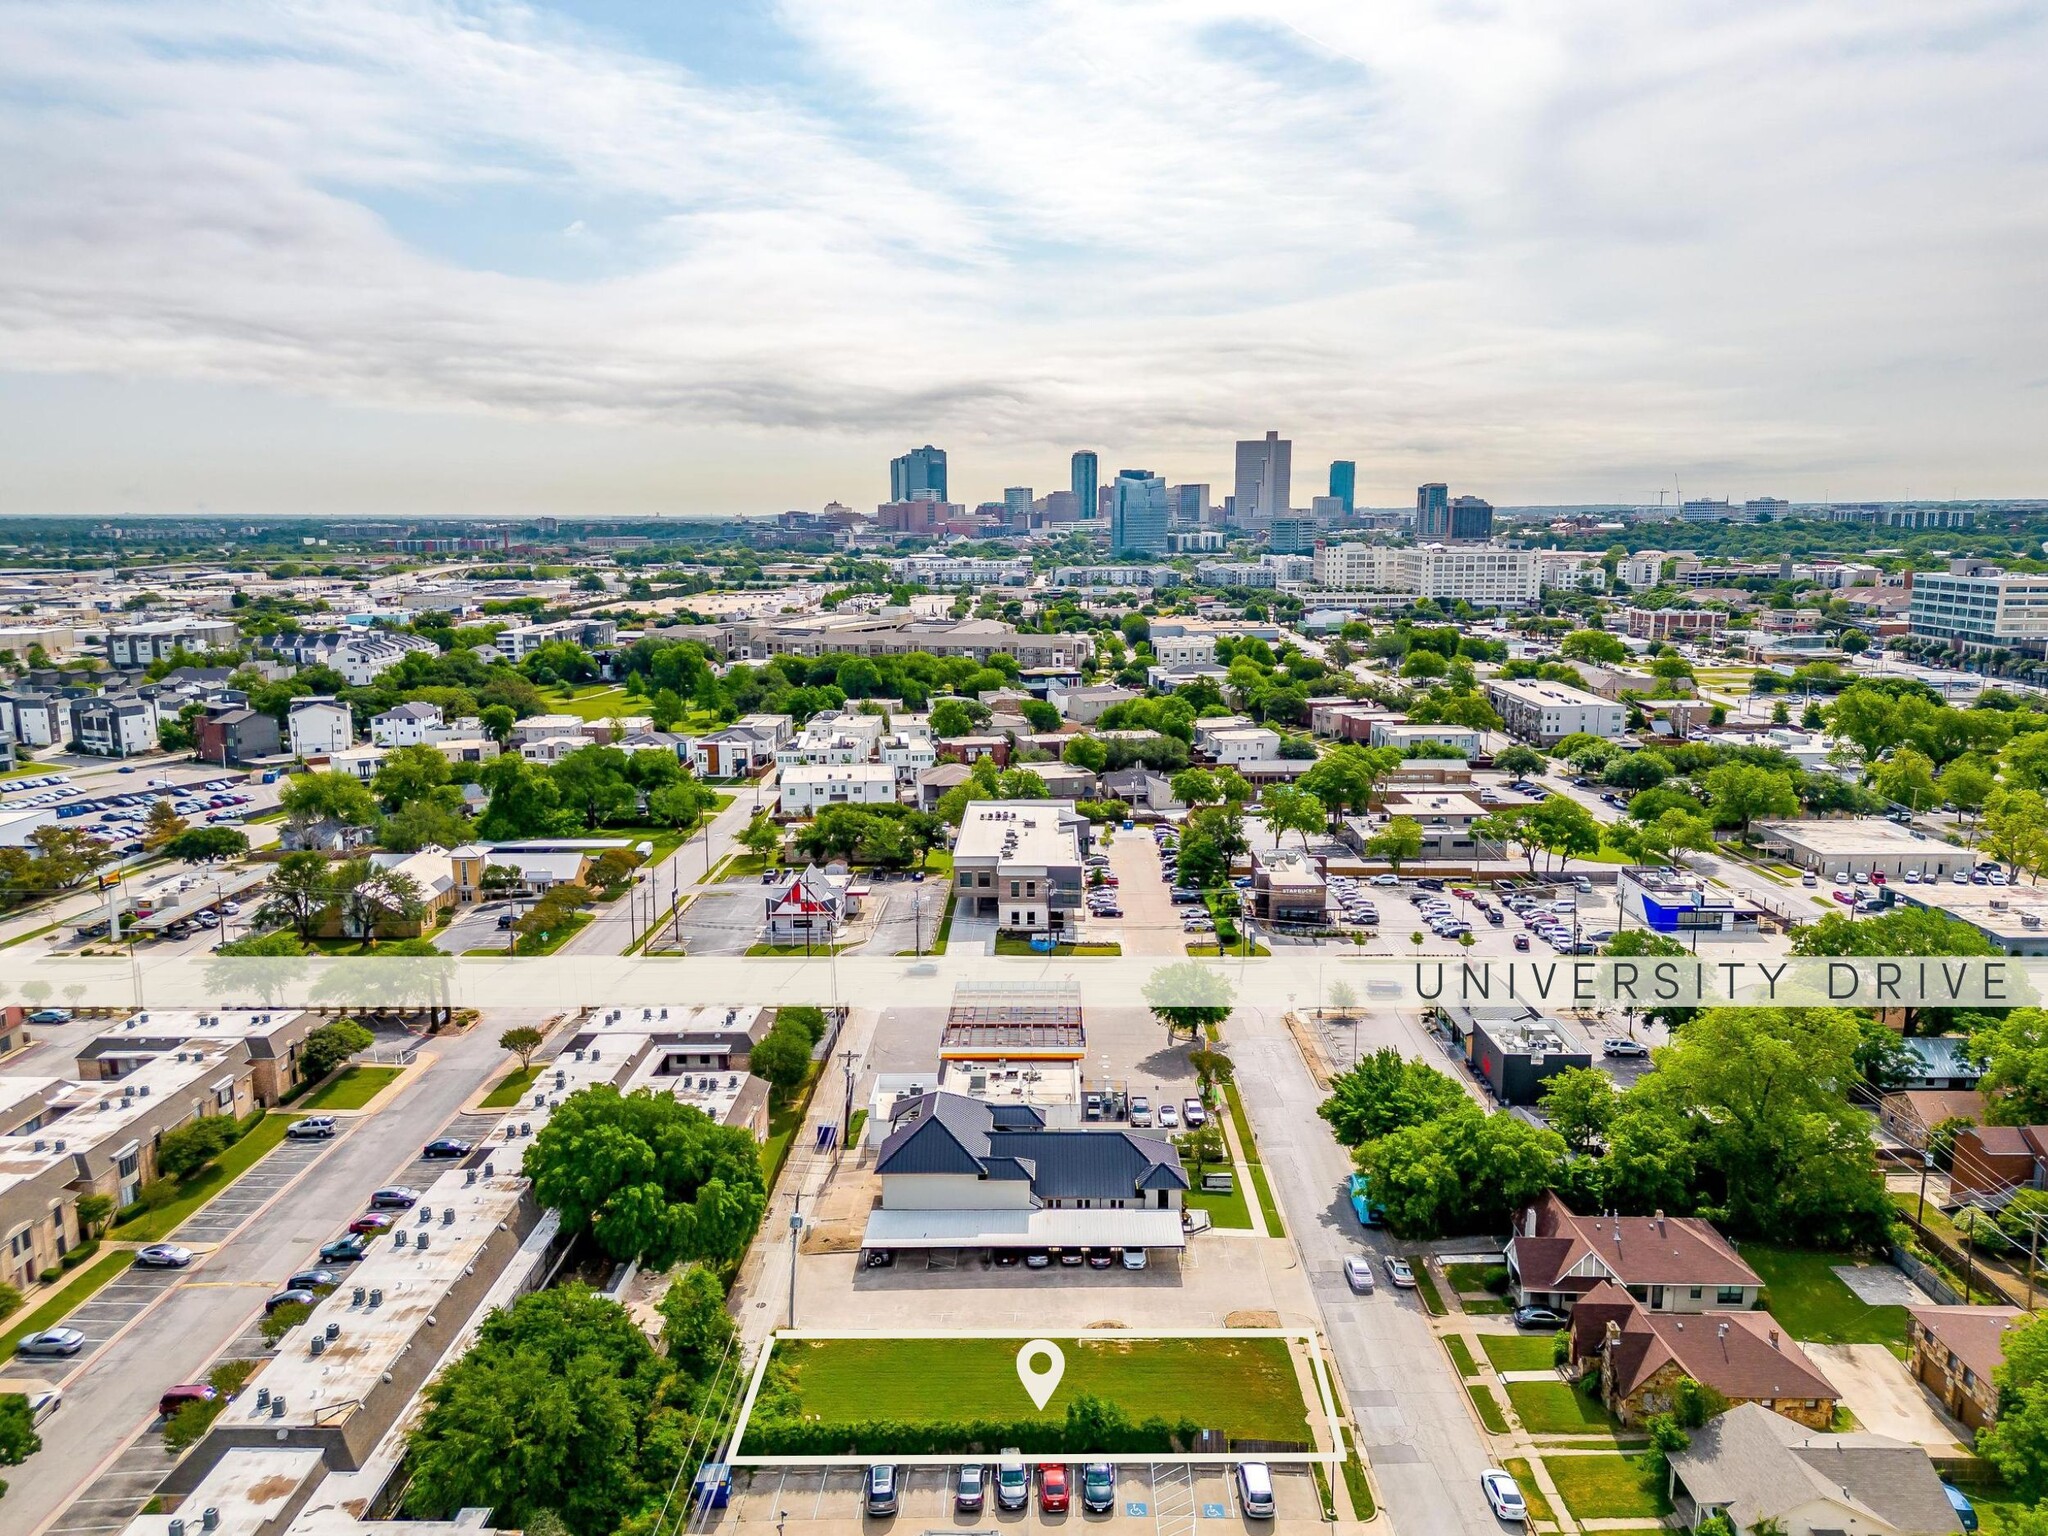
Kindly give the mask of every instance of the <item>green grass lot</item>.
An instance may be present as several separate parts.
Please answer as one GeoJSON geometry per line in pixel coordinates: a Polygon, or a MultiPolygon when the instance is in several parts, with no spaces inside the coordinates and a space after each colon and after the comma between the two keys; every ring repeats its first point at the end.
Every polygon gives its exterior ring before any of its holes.
{"type": "Polygon", "coordinates": [[[1480,1343],[1488,1359],[1498,1372],[1546,1370],[1553,1367],[1552,1343],[1550,1335],[1507,1335],[1487,1334],[1481,1336],[1480,1343]]]}
{"type": "Polygon", "coordinates": [[[1982,1492],[1966,1485],[1963,1489],[1978,1514],[1982,1536],[2006,1536],[2007,1532],[2014,1530],[2019,1516],[2034,1509],[2032,1501],[2013,1496],[2003,1489],[1996,1493],[1982,1492]]]}
{"type": "Polygon", "coordinates": [[[1199,1187],[1199,1179],[1193,1169],[1183,1165],[1192,1186],[1184,1195],[1184,1203],[1190,1208],[1204,1210],[1210,1214],[1213,1225],[1219,1228],[1251,1229],[1253,1225],[1244,1193],[1244,1176],[1238,1170],[1231,1193],[1204,1192],[1199,1187]]]}
{"type": "Polygon", "coordinates": [[[358,1066],[349,1066],[329,1080],[298,1104],[298,1108],[307,1112],[362,1109],[402,1073],[403,1068],[392,1066],[358,1066]]]}
{"type": "Polygon", "coordinates": [[[852,943],[824,944],[776,944],[763,941],[754,944],[744,951],[745,957],[798,958],[823,958],[855,948],[852,943]]]}
{"type": "Polygon", "coordinates": [[[1672,1512],[1662,1477],[1639,1456],[1596,1454],[1581,1456],[1555,1455],[1545,1459],[1545,1466],[1571,1516],[1578,1520],[1643,1518],[1659,1518],[1672,1512]]]}
{"type": "Polygon", "coordinates": [[[1831,1271],[1834,1264],[1854,1261],[1850,1255],[1786,1248],[1752,1242],[1744,1245],[1740,1254],[1766,1283],[1766,1306],[1797,1340],[1827,1343],[1882,1343],[1904,1358],[1906,1309],[1896,1305],[1874,1307],[1862,1301],[1831,1271]]]}
{"type": "Polygon", "coordinates": [[[1312,1436],[1287,1341],[1275,1338],[1059,1340],[1066,1364],[1058,1390],[1044,1409],[1034,1408],[1018,1379],[1016,1363],[1018,1339],[869,1339],[782,1341],[777,1354],[792,1365],[801,1413],[828,1423],[855,1423],[883,1416],[918,1423],[988,1419],[1060,1421],[1074,1397],[1085,1394],[1116,1402],[1131,1419],[1190,1417],[1235,1437],[1307,1442],[1312,1436]]]}
{"type": "Polygon", "coordinates": [[[0,943],[0,949],[11,948],[56,931],[64,925],[60,923],[50,923],[39,928],[33,929],[8,939],[0,943]]]}
{"type": "Polygon", "coordinates": [[[515,1107],[544,1068],[538,1063],[528,1067],[514,1070],[501,1079],[480,1102],[480,1108],[496,1109],[515,1107]]]}
{"type": "Polygon", "coordinates": [[[1240,942],[1224,952],[1215,941],[1189,941],[1185,947],[1186,953],[1193,957],[1268,958],[1271,953],[1269,948],[1256,942],[1247,947],[1240,942]]]}
{"type": "Polygon", "coordinates": [[[505,958],[510,953],[524,958],[554,954],[572,936],[590,923],[592,915],[586,912],[575,912],[559,927],[549,930],[544,940],[539,934],[520,935],[516,942],[516,950],[509,951],[503,947],[476,948],[464,952],[466,957],[505,958]]]}
{"type": "Polygon", "coordinates": [[[1491,1270],[1502,1267],[1497,1265],[1471,1264],[1448,1264],[1443,1267],[1453,1289],[1461,1293],[1471,1293],[1477,1295],[1489,1295],[1484,1282],[1485,1277],[1491,1270]]]}
{"type": "Polygon", "coordinates": [[[1443,1336],[1443,1341],[1457,1368],[1461,1377],[1467,1378],[1479,1376],[1479,1368],[1468,1344],[1462,1336],[1452,1334],[1443,1336]]]}
{"type": "Polygon", "coordinates": [[[1613,1432],[1619,1429],[1619,1421],[1600,1403],[1560,1381],[1515,1382],[1505,1385],[1508,1396],[1524,1426],[1531,1434],[1544,1435],[1613,1432]]]}
{"type": "Polygon", "coordinates": [[[1248,1173],[1263,1215],[1268,1234],[1274,1237],[1285,1237],[1285,1227],[1257,1149],[1257,1144],[1243,1109],[1242,1102],[1233,1083],[1225,1082],[1222,1086],[1241,1154],[1245,1162],[1242,1172],[1248,1173]]]}
{"type": "Polygon", "coordinates": [[[1554,1522],[1556,1517],[1545,1496],[1537,1485],[1532,1467],[1526,1458],[1511,1458],[1500,1464],[1515,1480],[1523,1496],[1532,1520],[1554,1522]]]}
{"type": "Polygon", "coordinates": [[[778,1106],[771,1100],[769,1136],[761,1149],[766,1185],[771,1194],[784,1163],[788,1158],[796,1131],[800,1128],[821,1074],[823,1063],[814,1060],[802,1085],[784,1102],[778,1106]]]}
{"type": "Polygon", "coordinates": [[[1445,1304],[1438,1290],[1433,1275],[1429,1272],[1423,1255],[1408,1255],[1418,1293],[1429,1315],[1439,1317],[1444,1316],[1446,1312],[1445,1304]]]}
{"type": "Polygon", "coordinates": [[[108,1235],[118,1240],[145,1243],[160,1241],[283,1140],[286,1129],[300,1114],[268,1113],[215,1161],[190,1178],[179,1182],[177,1198],[169,1205],[112,1229],[108,1235]]]}
{"type": "Polygon", "coordinates": [[[1459,1301],[1460,1310],[1471,1316],[1505,1316],[1512,1310],[1506,1301],[1490,1297],[1482,1299],[1465,1299],[1461,1297],[1459,1301]]]}
{"type": "Polygon", "coordinates": [[[1053,956],[1120,956],[1122,952],[1120,943],[1059,943],[1050,951],[1034,950],[1026,936],[1013,933],[1000,933],[996,939],[995,953],[999,956],[1029,957],[1045,954],[1053,956]]]}
{"type": "Polygon", "coordinates": [[[55,1325],[114,1278],[133,1266],[133,1253],[122,1250],[105,1254],[53,1297],[25,1315],[0,1337],[0,1359],[12,1358],[19,1339],[55,1325]]]}
{"type": "Polygon", "coordinates": [[[1376,1505],[1364,1467],[1359,1458],[1348,1426],[1342,1426],[1342,1436],[1347,1458],[1343,1465],[1343,1476],[1353,1504],[1355,1517],[1362,1522],[1372,1519],[1376,1512],[1376,1505]]]}
{"type": "Polygon", "coordinates": [[[1466,1390],[1477,1410],[1482,1423],[1487,1432],[1494,1435],[1505,1435],[1508,1431],[1508,1424],[1497,1398],[1491,1388],[1482,1384],[1466,1384],[1466,1390]]]}

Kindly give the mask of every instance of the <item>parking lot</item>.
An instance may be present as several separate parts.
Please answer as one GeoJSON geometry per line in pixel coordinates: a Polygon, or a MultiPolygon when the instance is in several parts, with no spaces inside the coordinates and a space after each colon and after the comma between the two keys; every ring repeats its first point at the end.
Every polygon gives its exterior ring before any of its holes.
{"type": "Polygon", "coordinates": [[[674,928],[665,928],[659,948],[669,944],[669,935],[679,929],[684,953],[695,956],[741,955],[761,939],[765,907],[762,884],[756,879],[725,883],[700,892],[690,902],[674,928]]]}
{"type": "Polygon", "coordinates": [[[865,1469],[858,1467],[739,1470],[729,1506],[712,1520],[714,1527],[729,1521],[782,1529],[829,1526],[837,1530],[894,1531],[1096,1528],[1156,1532],[1190,1529],[1195,1521],[1236,1523],[1249,1530],[1291,1529],[1321,1522],[1321,1510],[1311,1474],[1304,1468],[1270,1467],[1275,1499],[1275,1518],[1255,1521],[1245,1516],[1230,1466],[1162,1463],[1117,1466],[1115,1509],[1103,1515],[1083,1512],[1078,1498],[1080,1464],[1067,1464],[1068,1482],[1075,1492],[1068,1512],[1048,1514],[1039,1509],[1036,1493],[1022,1510],[1000,1510],[991,1492],[978,1512],[956,1510],[952,1491],[956,1474],[952,1467],[902,1464],[901,1490],[895,1515],[871,1517],[864,1514],[865,1469]]]}
{"type": "Polygon", "coordinates": [[[862,954],[892,955],[920,948],[928,950],[936,938],[949,889],[948,876],[936,874],[919,883],[906,877],[887,878],[877,875],[867,898],[873,930],[861,947],[862,954]]]}

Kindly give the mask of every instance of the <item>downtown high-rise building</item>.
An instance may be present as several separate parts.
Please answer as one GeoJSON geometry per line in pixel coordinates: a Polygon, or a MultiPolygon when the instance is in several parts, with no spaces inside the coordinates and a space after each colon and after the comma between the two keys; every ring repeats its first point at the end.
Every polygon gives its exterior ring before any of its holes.
{"type": "Polygon", "coordinates": [[[1029,487],[1009,487],[1004,490],[1005,522],[1015,525],[1028,525],[1033,509],[1033,490],[1029,487]]]}
{"type": "Polygon", "coordinates": [[[1079,509],[1079,516],[1084,519],[1096,518],[1098,508],[1099,462],[1097,454],[1089,449],[1073,452],[1070,468],[1070,487],[1079,509]]]}
{"type": "Polygon", "coordinates": [[[1290,509],[1292,441],[1281,439],[1275,431],[1269,431],[1262,440],[1241,440],[1236,443],[1234,519],[1242,528],[1264,528],[1276,517],[1285,517],[1290,509]]]}
{"type": "Polygon", "coordinates": [[[1343,513],[1347,515],[1355,511],[1356,461],[1339,461],[1332,462],[1329,468],[1328,495],[1340,502],[1343,513]]]}
{"type": "Polygon", "coordinates": [[[947,501],[947,457],[945,452],[927,444],[890,461],[891,501],[900,503],[917,499],[920,492],[934,493],[934,500],[947,501]]]}
{"type": "Polygon", "coordinates": [[[1144,469],[1120,470],[1113,486],[1111,550],[1151,554],[1167,553],[1168,508],[1165,480],[1144,469]]]}
{"type": "Polygon", "coordinates": [[[1443,542],[1450,538],[1450,519],[1448,489],[1445,483],[1430,483],[1419,486],[1417,491],[1414,536],[1418,543],[1443,542]]]}
{"type": "Polygon", "coordinates": [[[1168,486],[1168,501],[1171,518],[1176,525],[1199,526],[1204,522],[1209,499],[1209,485],[1205,483],[1189,483],[1168,486]]]}
{"type": "Polygon", "coordinates": [[[1462,495],[1451,500],[1449,511],[1449,541],[1482,543],[1491,540],[1493,529],[1494,509],[1490,503],[1476,496],[1462,495]]]}

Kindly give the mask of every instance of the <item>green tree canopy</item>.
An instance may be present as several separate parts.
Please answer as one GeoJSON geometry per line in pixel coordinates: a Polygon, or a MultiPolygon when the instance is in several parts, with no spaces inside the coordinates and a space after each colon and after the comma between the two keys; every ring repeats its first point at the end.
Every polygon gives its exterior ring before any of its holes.
{"type": "Polygon", "coordinates": [[[1363,1057],[1356,1066],[1332,1078],[1330,1094],[1317,1111],[1329,1123],[1338,1141],[1354,1147],[1400,1128],[1436,1118],[1470,1101],[1456,1080],[1392,1048],[1382,1048],[1363,1057]]]}

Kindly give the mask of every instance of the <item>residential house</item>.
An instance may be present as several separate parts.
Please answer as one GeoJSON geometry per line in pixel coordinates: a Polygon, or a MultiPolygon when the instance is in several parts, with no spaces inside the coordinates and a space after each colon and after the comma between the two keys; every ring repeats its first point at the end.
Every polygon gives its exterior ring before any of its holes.
{"type": "MultiPolygon", "coordinates": [[[[1280,734],[1266,727],[1248,726],[1240,728],[1206,732],[1208,750],[1217,766],[1244,767],[1248,765],[1269,763],[1278,760],[1281,741],[1280,734]]],[[[1198,740],[1204,734],[1198,729],[1198,740]]]]}
{"type": "Polygon", "coordinates": [[[898,788],[908,788],[915,784],[921,772],[937,764],[937,751],[929,729],[921,725],[907,724],[880,738],[877,744],[879,760],[893,769],[898,788]]]}
{"type": "Polygon", "coordinates": [[[780,815],[790,818],[813,816],[819,810],[832,805],[875,805],[896,803],[897,771],[887,764],[862,762],[846,766],[809,765],[784,768],[779,775],[780,815]]]}
{"type": "MultiPolygon", "coordinates": [[[[1111,707],[1141,697],[1137,691],[1110,684],[1047,688],[1046,701],[1054,706],[1065,719],[1080,724],[1093,724],[1111,707]]],[[[1213,640],[1208,648],[1213,657],[1213,640]]]]}
{"type": "Polygon", "coordinates": [[[848,874],[829,872],[814,864],[799,870],[787,871],[764,892],[764,941],[781,945],[806,944],[825,945],[833,942],[843,922],[858,913],[864,888],[848,874]]]}
{"type": "Polygon", "coordinates": [[[1665,1217],[1578,1216],[1554,1192],[1547,1192],[1524,1210],[1504,1253],[1519,1304],[1565,1310],[1604,1281],[1615,1283],[1653,1312],[1697,1312],[1750,1309],[1757,1306],[1764,1283],[1711,1224],[1695,1218],[1665,1217]]]}
{"type": "Polygon", "coordinates": [[[1923,1448],[1869,1433],[1838,1435],[1818,1433],[1754,1402],[1731,1408],[1694,1432],[1688,1447],[1668,1453],[1670,1497],[1683,1528],[1695,1529],[1713,1514],[1724,1514],[1737,1530],[1747,1532],[1767,1523],[1788,1536],[1950,1536],[1963,1528],[1923,1448]]]}
{"type": "Polygon", "coordinates": [[[1576,1303],[1571,1312],[1569,1364],[1575,1374],[1590,1370],[1598,1372],[1602,1400],[1624,1425],[1637,1428],[1653,1415],[1673,1411],[1678,1383],[1689,1378],[1734,1404],[1754,1403],[1812,1429],[1831,1429],[1840,1394],[1768,1311],[1687,1314],[1653,1313],[1616,1285],[1602,1281],[1576,1303]]]}
{"type": "Polygon", "coordinates": [[[546,714],[527,717],[515,722],[510,733],[509,745],[523,749],[530,742],[563,737],[580,737],[583,722],[580,716],[568,714],[546,714]]]}
{"type": "Polygon", "coordinates": [[[325,771],[346,774],[365,784],[372,783],[390,750],[373,744],[368,744],[334,753],[326,760],[325,771]]]}
{"type": "Polygon", "coordinates": [[[2017,1188],[2048,1189],[2048,1125],[2023,1126],[1973,1126],[1962,1130],[1954,1137],[1949,1197],[1953,1203],[2002,1204],[2009,1192],[2017,1188]]]}
{"type": "Polygon", "coordinates": [[[1974,1125],[1982,1122],[1986,1104],[1983,1095],[1974,1089],[1905,1089],[1884,1095],[1879,1106],[1879,1122],[1886,1132],[1911,1147],[1925,1147],[1935,1130],[1946,1123],[1957,1121],[1974,1125]]]}
{"type": "Polygon", "coordinates": [[[1170,778],[1139,764],[1122,769],[1105,772],[1100,779],[1100,790],[1103,796],[1120,800],[1131,806],[1155,812],[1180,809],[1182,805],[1172,796],[1170,778]]]}
{"type": "Polygon", "coordinates": [[[107,695],[76,700],[72,705],[72,733],[81,751],[101,756],[124,757],[155,751],[159,744],[159,715],[156,700],[139,694],[107,695]]]}
{"type": "Polygon", "coordinates": [[[1993,1374],[2003,1362],[2007,1338],[2026,1321],[2027,1314],[2014,1306],[1923,1306],[1908,1307],[1909,1364],[1913,1375],[1937,1398],[1943,1409],[1973,1432],[1997,1420],[2002,1395],[1993,1374]]]}
{"type": "Polygon", "coordinates": [[[354,742],[353,714],[350,707],[329,696],[311,696],[294,699],[289,708],[287,722],[291,752],[300,759],[310,760],[317,757],[331,757],[348,749],[354,742]]]}
{"type": "Polygon", "coordinates": [[[211,706],[194,720],[195,756],[201,761],[226,766],[279,755],[281,748],[279,728],[273,717],[241,705],[211,706]]]}
{"type": "Polygon", "coordinates": [[[972,769],[964,763],[949,761],[937,763],[916,775],[916,803],[919,810],[934,812],[944,795],[952,789],[971,780],[972,769]]]}
{"type": "Polygon", "coordinates": [[[277,648],[300,666],[326,666],[341,674],[350,687],[365,687],[412,652],[438,656],[439,648],[431,641],[415,635],[383,630],[307,634],[290,641],[281,641],[277,648]]]}
{"type": "Polygon", "coordinates": [[[1971,1056],[1967,1038],[1959,1036],[1919,1036],[1906,1038],[1903,1043],[1913,1062],[1900,1087],[1910,1090],[1971,1090],[1977,1088],[1985,1068],[1971,1056]]]}
{"type": "Polygon", "coordinates": [[[371,740],[376,745],[389,748],[426,744],[430,738],[429,733],[443,724],[443,713],[440,706],[422,701],[408,701],[373,717],[370,722],[371,740]]]}
{"type": "Polygon", "coordinates": [[[591,745],[591,741],[578,731],[578,733],[532,737],[521,743],[519,749],[523,758],[536,764],[551,765],[591,745]]]}

